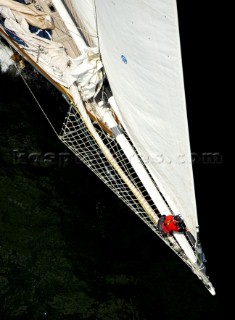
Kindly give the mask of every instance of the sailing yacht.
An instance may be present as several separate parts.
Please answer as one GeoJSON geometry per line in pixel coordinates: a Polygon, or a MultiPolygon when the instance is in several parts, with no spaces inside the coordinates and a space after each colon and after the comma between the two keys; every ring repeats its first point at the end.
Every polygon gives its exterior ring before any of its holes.
{"type": "Polygon", "coordinates": [[[215,290],[206,273],[205,258],[200,241],[191,157],[181,53],[177,7],[176,0],[124,0],[0,0],[0,37],[12,48],[12,58],[20,70],[28,62],[59,90],[68,103],[68,110],[62,126],[56,133],[59,139],[101,179],[154,233],[162,239],[202,282],[212,295],[215,295],[215,290]],[[164,238],[157,227],[159,219],[164,215],[181,216],[187,229],[185,233],[175,232],[164,238]]]}

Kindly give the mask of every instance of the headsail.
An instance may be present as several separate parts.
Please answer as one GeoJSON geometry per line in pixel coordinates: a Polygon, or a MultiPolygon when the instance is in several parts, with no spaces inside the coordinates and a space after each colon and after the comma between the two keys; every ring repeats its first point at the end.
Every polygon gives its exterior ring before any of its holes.
{"type": "Polygon", "coordinates": [[[189,141],[180,47],[176,2],[172,0],[151,0],[147,2],[139,1],[128,0],[124,2],[103,1],[97,0],[96,3],[98,30],[102,58],[112,90],[126,129],[131,139],[159,187],[161,192],[176,214],[180,213],[184,218],[191,233],[196,237],[197,218],[189,141]]]}

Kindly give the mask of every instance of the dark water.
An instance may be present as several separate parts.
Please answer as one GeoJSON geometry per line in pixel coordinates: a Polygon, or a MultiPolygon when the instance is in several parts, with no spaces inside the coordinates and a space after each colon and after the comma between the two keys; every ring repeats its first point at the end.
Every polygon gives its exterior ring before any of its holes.
{"type": "MultiPolygon", "coordinates": [[[[214,64],[212,59],[206,59],[208,51],[213,49],[214,44],[210,26],[207,27],[205,13],[200,16],[201,28],[199,28],[193,6],[189,6],[186,16],[181,16],[181,28],[186,24],[190,28],[190,34],[183,29],[181,33],[191,146],[195,161],[193,167],[201,237],[202,244],[208,261],[207,272],[218,293],[213,298],[196,277],[127,207],[82,164],[73,157],[56,136],[20,78],[9,74],[0,74],[0,191],[0,319],[140,319],[150,320],[155,319],[170,320],[185,319],[213,319],[216,315],[226,317],[227,277],[222,253],[226,244],[219,226],[219,219],[224,208],[223,204],[226,185],[223,183],[224,169],[226,161],[220,127],[222,117],[216,87],[214,64]],[[55,157],[53,164],[41,160],[47,153],[53,153],[55,157]],[[61,153],[67,155],[67,163],[60,157],[61,153]],[[35,153],[35,157],[27,158],[30,153],[35,153]],[[215,86],[208,86],[208,81],[215,86]],[[213,154],[208,159],[208,153],[213,154]]],[[[30,85],[41,104],[46,108],[58,129],[67,106],[59,94],[41,80],[39,75],[35,74],[33,78],[28,78],[30,85]],[[57,109],[57,116],[53,118],[57,109]]]]}

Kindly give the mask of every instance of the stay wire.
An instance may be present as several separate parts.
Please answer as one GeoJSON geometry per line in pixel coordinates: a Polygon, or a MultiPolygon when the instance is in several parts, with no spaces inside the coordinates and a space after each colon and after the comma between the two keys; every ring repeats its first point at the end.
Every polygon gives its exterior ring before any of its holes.
{"type": "MultiPolygon", "coordinates": [[[[23,76],[21,72],[21,71],[20,69],[19,73],[23,81],[27,87],[34,99],[37,104],[41,110],[47,120],[55,133],[58,138],[58,135],[54,127],[46,114],[38,100],[32,90],[28,84],[26,80],[23,76]]],[[[15,65],[16,69],[18,69],[17,66],[16,67],[15,65]]]]}
{"type": "MultiPolygon", "coordinates": [[[[22,79],[29,91],[33,97],[35,101],[41,110],[47,120],[55,133],[57,137],[59,137],[54,127],[46,114],[41,105],[37,99],[35,95],[32,90],[28,84],[26,80],[23,76],[20,68],[18,67],[16,62],[15,61],[14,65],[18,74],[20,75],[22,79]]],[[[7,51],[5,46],[3,46],[3,48],[8,56],[9,56],[9,59],[11,59],[11,57],[7,51]]]]}

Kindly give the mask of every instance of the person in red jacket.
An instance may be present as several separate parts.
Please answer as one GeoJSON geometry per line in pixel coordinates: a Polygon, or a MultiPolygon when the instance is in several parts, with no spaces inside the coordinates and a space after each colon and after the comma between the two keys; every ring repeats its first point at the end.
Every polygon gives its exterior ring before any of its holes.
{"type": "Polygon", "coordinates": [[[173,235],[172,234],[172,232],[183,232],[187,231],[186,227],[184,226],[182,218],[178,215],[177,216],[169,215],[162,215],[159,219],[157,228],[163,236],[173,235]]]}

